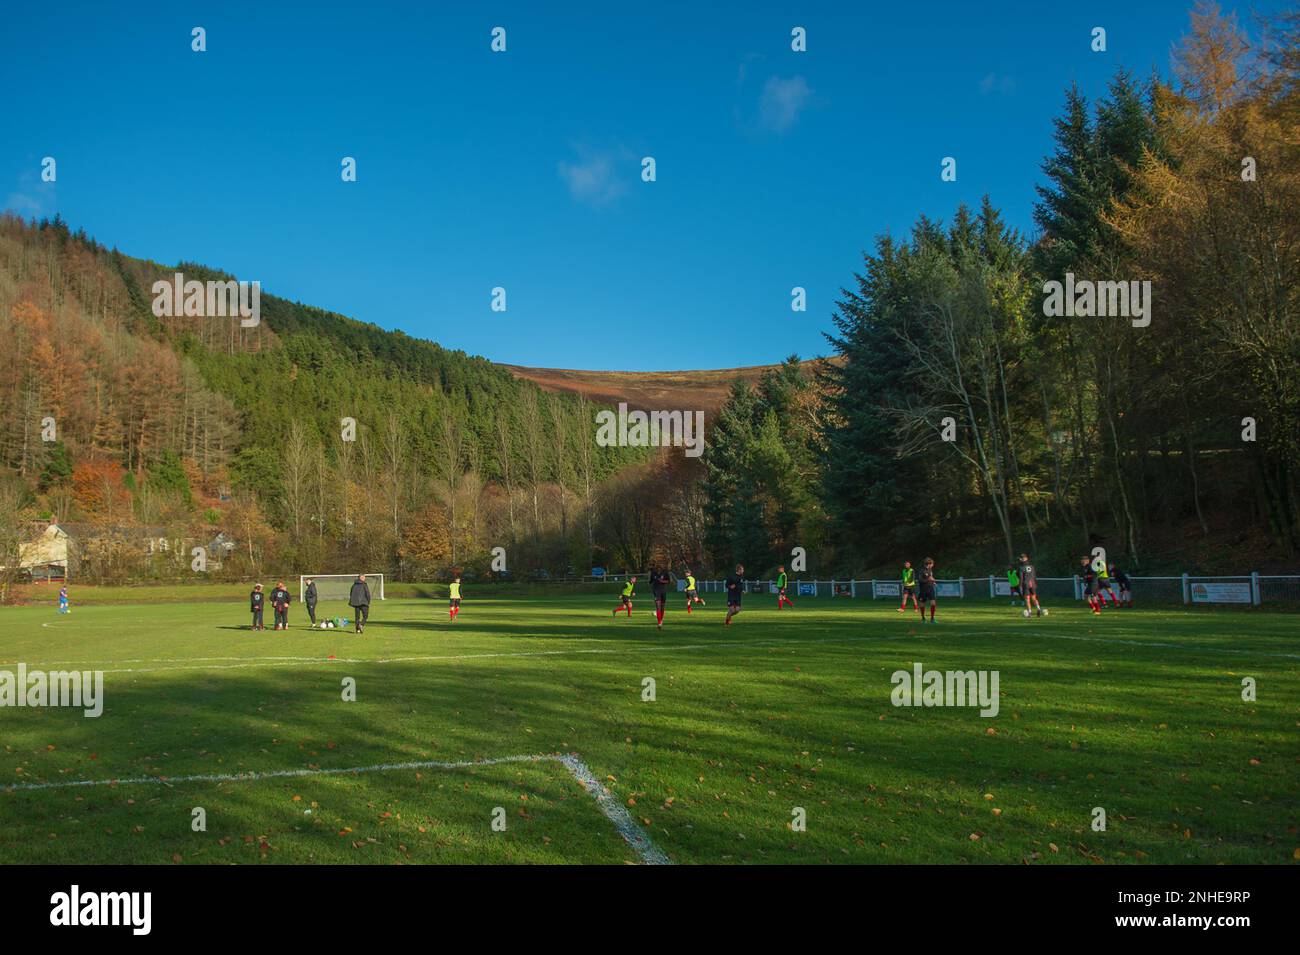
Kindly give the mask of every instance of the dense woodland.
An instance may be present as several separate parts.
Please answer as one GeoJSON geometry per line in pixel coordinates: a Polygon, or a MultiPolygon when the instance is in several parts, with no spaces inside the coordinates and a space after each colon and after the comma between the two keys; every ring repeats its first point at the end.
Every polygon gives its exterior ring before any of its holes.
{"type": "MultiPolygon", "coordinates": [[[[1035,236],[1008,229],[991,197],[943,222],[921,219],[906,237],[878,237],[840,300],[828,338],[834,360],[810,365],[792,358],[755,385],[739,383],[709,426],[704,457],[596,446],[593,407],[579,396],[548,394],[484,360],[264,293],[261,325],[247,329],[231,318],[155,318],[150,285],[178,270],[198,280],[230,277],[191,262],[169,267],[120,255],[62,222],[0,217],[0,333],[9,348],[0,373],[0,562],[11,567],[18,543],[42,519],[202,539],[221,531],[237,544],[221,574],[378,571],[424,580],[459,566],[485,573],[491,547],[506,546],[513,573],[638,569],[660,561],[709,573],[741,561],[760,575],[803,546],[811,573],[861,573],[932,553],[947,572],[986,573],[1028,548],[1047,569],[1100,542],[1138,571],[1171,561],[1184,569],[1245,570],[1295,562],[1300,531],[1300,15],[1281,16],[1247,36],[1235,22],[1205,7],[1194,14],[1171,81],[1118,73],[1098,104],[1068,89],[1038,190],[1035,236]],[[1044,283],[1070,272],[1084,279],[1152,282],[1152,323],[1136,329],[1125,318],[1045,317],[1044,283]],[[357,419],[356,441],[341,440],[342,418],[357,419]],[[41,439],[46,417],[57,422],[57,441],[41,439]],[[955,440],[944,441],[943,419],[953,418],[955,440]]],[[[100,560],[91,573],[102,578],[185,575],[187,555],[167,563],[100,560]]]]}
{"type": "Polygon", "coordinates": [[[1300,537],[1300,14],[1263,24],[1253,46],[1235,22],[1203,7],[1192,18],[1171,84],[1118,72],[1099,104],[1068,90],[1036,205],[1037,235],[1029,239],[1008,228],[989,198],[977,209],[959,208],[948,224],[921,219],[906,237],[880,237],[840,302],[829,341],[839,359],[815,377],[790,373],[756,390],[736,388],[707,450],[708,538],[713,555],[765,567],[804,541],[825,568],[858,569],[931,554],[951,572],[987,573],[1027,548],[1044,567],[1071,568],[1071,557],[1099,544],[1135,568],[1243,570],[1294,565],[1300,537]],[[1045,318],[1043,284],[1071,272],[1092,280],[1150,280],[1154,292],[1151,324],[1137,329],[1124,318],[1045,318]],[[943,418],[955,420],[955,441],[943,441],[943,418]],[[1244,440],[1246,417],[1255,420],[1254,440],[1244,440]]]}
{"type": "MultiPolygon", "coordinates": [[[[484,360],[264,294],[259,325],[248,329],[232,318],[156,318],[152,309],[152,283],[177,271],[200,281],[230,278],[190,262],[168,268],[126,257],[67,227],[60,218],[36,223],[0,217],[0,333],[9,344],[9,359],[0,370],[0,462],[12,473],[0,485],[0,511],[10,552],[28,520],[53,519],[204,541],[221,531],[239,543],[222,572],[240,574],[369,569],[422,579],[457,564],[486,564],[491,546],[506,546],[509,570],[585,568],[614,558],[597,535],[602,487],[613,474],[647,455],[644,450],[597,447],[590,439],[595,410],[579,397],[548,394],[484,360]],[[343,440],[343,418],[356,419],[355,441],[343,440]],[[57,441],[41,439],[46,417],[55,421],[57,441]]],[[[89,572],[107,577],[188,574],[189,554],[176,554],[172,564],[99,566],[89,572]]]]}

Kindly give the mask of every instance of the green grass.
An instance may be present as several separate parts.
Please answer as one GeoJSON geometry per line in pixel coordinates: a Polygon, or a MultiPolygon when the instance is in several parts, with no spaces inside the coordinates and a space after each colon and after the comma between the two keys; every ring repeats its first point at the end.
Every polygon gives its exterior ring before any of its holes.
{"type": "Polygon", "coordinates": [[[465,761],[520,754],[577,753],[660,848],[675,862],[1287,863],[1295,858],[1300,785],[1295,742],[1300,684],[1296,616],[1264,612],[1114,611],[1095,619],[1074,605],[1057,604],[1051,617],[1026,621],[1003,603],[948,601],[934,627],[895,613],[889,602],[802,600],[794,611],[775,612],[772,599],[751,594],[734,626],[724,629],[718,600],[688,618],[674,595],[664,631],[655,630],[648,601],[639,601],[632,619],[611,619],[612,597],[467,598],[459,622],[448,625],[444,600],[392,599],[376,605],[367,634],[308,631],[297,605],[290,632],[248,632],[244,598],[203,601],[203,590],[186,603],[80,605],[61,617],[49,605],[1,608],[0,668],[104,669],[105,714],[93,720],[72,709],[0,708],[0,862],[561,862],[624,863],[638,860],[590,795],[556,761],[234,781],[8,790],[14,784],[352,767],[407,761],[465,761]],[[929,669],[999,670],[1001,713],[989,720],[970,708],[894,708],[890,675],[918,661],[929,669]],[[1259,702],[1242,702],[1241,679],[1257,679],[1259,702]],[[793,807],[807,810],[807,832],[790,830],[793,807]],[[1097,805],[1108,812],[1107,832],[1089,828],[1097,805]],[[191,831],[193,808],[206,810],[207,832],[191,831]],[[357,702],[340,698],[345,676],[356,680],[357,702]],[[657,681],[655,702],[641,701],[645,676],[657,681]],[[504,833],[489,825],[496,806],[507,811],[504,833]]]}

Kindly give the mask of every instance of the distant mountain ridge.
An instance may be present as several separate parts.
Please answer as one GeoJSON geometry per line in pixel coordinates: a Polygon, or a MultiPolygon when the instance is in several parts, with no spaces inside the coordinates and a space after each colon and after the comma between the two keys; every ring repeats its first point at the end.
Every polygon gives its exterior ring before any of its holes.
{"type": "MultiPolygon", "coordinates": [[[[754,385],[766,374],[779,368],[777,364],[724,369],[636,372],[584,370],[525,366],[496,363],[518,378],[531,382],[547,392],[582,394],[590,401],[600,404],[628,403],[629,408],[647,410],[701,410],[711,417],[723,405],[733,383],[742,380],[754,385]]],[[[811,370],[832,359],[805,360],[804,367],[811,370]]]]}

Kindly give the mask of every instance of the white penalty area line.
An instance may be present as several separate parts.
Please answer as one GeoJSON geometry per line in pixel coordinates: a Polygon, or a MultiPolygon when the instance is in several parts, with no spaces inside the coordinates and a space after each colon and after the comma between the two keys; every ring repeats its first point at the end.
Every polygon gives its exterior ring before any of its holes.
{"type": "Polygon", "coordinates": [[[112,786],[145,785],[174,785],[189,783],[253,782],[273,779],[347,775],[408,770],[450,770],[522,763],[555,762],[563,766],[596,803],[599,809],[644,863],[660,865],[673,864],[667,855],[655,845],[646,832],[608,791],[583,760],[573,753],[517,755],[460,761],[441,761],[435,760],[388,763],[346,768],[280,770],[229,774],[204,774],[166,777],[146,776],[112,779],[0,785],[0,792],[16,792],[112,786]]]}

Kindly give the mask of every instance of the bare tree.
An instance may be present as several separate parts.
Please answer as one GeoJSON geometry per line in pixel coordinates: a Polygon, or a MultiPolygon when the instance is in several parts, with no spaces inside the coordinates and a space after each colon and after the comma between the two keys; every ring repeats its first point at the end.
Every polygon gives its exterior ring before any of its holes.
{"type": "Polygon", "coordinates": [[[890,409],[900,425],[900,451],[905,454],[918,453],[933,446],[942,433],[942,418],[949,417],[964,424],[962,439],[943,442],[975,469],[985,488],[1003,534],[1008,562],[1012,562],[1014,548],[1008,510],[1004,439],[999,427],[999,414],[994,388],[1000,374],[994,343],[996,332],[988,306],[987,291],[977,277],[966,275],[954,283],[934,275],[934,292],[902,326],[899,338],[913,366],[924,398],[890,409]]]}
{"type": "Polygon", "coordinates": [[[573,472],[573,463],[570,459],[569,450],[567,421],[562,403],[558,396],[552,395],[548,400],[548,409],[553,429],[551,475],[558,487],[561,522],[561,537],[568,544],[568,491],[573,472]]]}
{"type": "Polygon", "coordinates": [[[284,445],[282,457],[283,467],[283,501],[292,531],[294,544],[301,542],[301,525],[302,517],[309,505],[312,479],[315,471],[315,449],[308,440],[305,429],[299,420],[294,420],[290,426],[289,433],[284,445]]]}
{"type": "Polygon", "coordinates": [[[594,558],[595,524],[595,454],[594,449],[595,435],[594,428],[595,420],[589,403],[583,394],[579,393],[578,408],[578,416],[580,425],[575,448],[575,459],[578,486],[581,493],[587,538],[587,560],[588,568],[592,565],[594,558]]]}
{"type": "Polygon", "coordinates": [[[498,415],[496,422],[496,437],[497,451],[503,479],[506,489],[509,519],[512,542],[517,536],[515,506],[515,488],[513,478],[513,454],[509,423],[504,415],[498,415]]]}
{"type": "Polygon", "coordinates": [[[406,437],[399,416],[391,410],[386,419],[382,449],[385,472],[385,486],[393,540],[401,540],[401,521],[405,496],[408,458],[406,437]]]}
{"type": "Polygon", "coordinates": [[[19,481],[0,480],[0,604],[7,599],[9,587],[19,574],[20,552],[23,539],[21,519],[27,491],[19,481]]]}
{"type": "Polygon", "coordinates": [[[540,509],[540,487],[545,475],[546,463],[546,439],[543,417],[540,409],[536,389],[524,387],[520,409],[522,432],[521,450],[525,467],[525,474],[531,494],[534,520],[533,524],[534,534],[540,533],[541,524],[540,509]]]}
{"type": "Polygon", "coordinates": [[[434,458],[434,465],[446,504],[449,522],[450,557],[454,564],[458,559],[458,545],[460,533],[458,502],[465,455],[466,431],[461,415],[451,403],[444,403],[437,417],[441,448],[434,458]]]}

